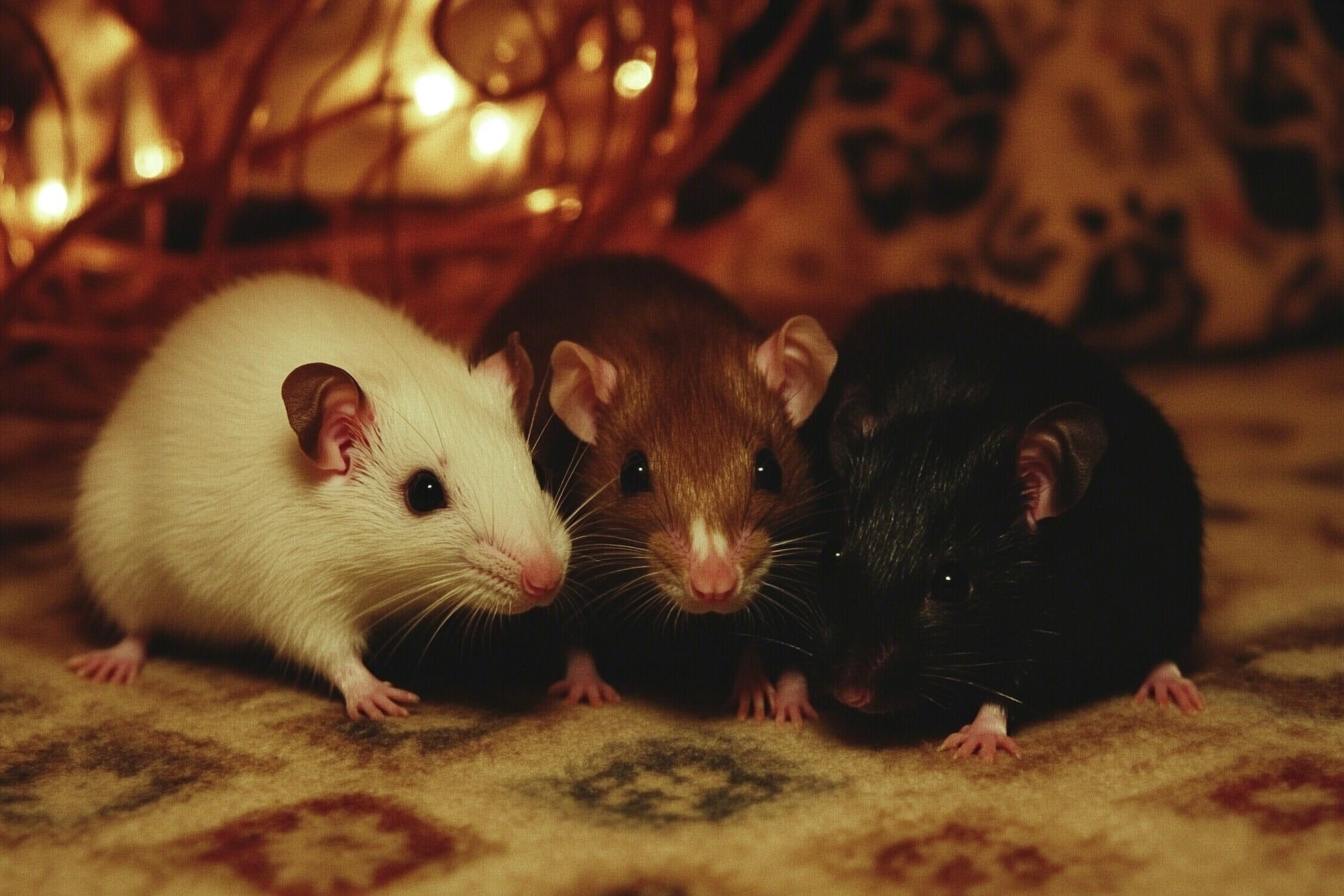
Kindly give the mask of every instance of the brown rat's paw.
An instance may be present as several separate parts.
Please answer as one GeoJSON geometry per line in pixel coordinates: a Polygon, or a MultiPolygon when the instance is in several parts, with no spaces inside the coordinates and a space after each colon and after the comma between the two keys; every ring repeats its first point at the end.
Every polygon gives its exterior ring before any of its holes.
{"type": "Polygon", "coordinates": [[[136,679],[145,661],[147,650],[147,639],[138,635],[129,635],[112,647],[77,655],[67,660],[67,667],[77,674],[97,683],[128,684],[136,679]]]}
{"type": "Polygon", "coordinates": [[[959,759],[979,754],[982,761],[993,763],[1000,749],[1018,759],[1021,754],[1015,742],[1007,733],[1007,718],[1005,708],[993,703],[984,703],[973,721],[945,739],[938,750],[942,751],[955,750],[954,758],[959,759]]]}
{"type": "Polygon", "coordinates": [[[592,656],[585,651],[575,650],[568,657],[565,677],[548,688],[547,695],[563,698],[563,702],[569,705],[575,705],[587,701],[590,706],[600,707],[607,703],[618,703],[621,699],[619,693],[601,678],[592,656]]]}
{"type": "Polygon", "coordinates": [[[1165,707],[1173,703],[1186,715],[1204,711],[1205,701],[1196,684],[1191,680],[1184,677],[1175,663],[1167,661],[1156,665],[1135,694],[1134,703],[1144,703],[1151,694],[1158,707],[1165,707]]]}
{"type": "Polygon", "coordinates": [[[806,678],[801,672],[789,668],[781,674],[775,688],[775,721],[778,726],[790,721],[797,730],[801,730],[805,719],[816,721],[819,717],[809,699],[806,678]]]}
{"type": "Polygon", "coordinates": [[[742,720],[752,717],[759,722],[776,713],[776,691],[765,672],[759,653],[755,647],[748,647],[743,654],[735,677],[732,694],[728,704],[737,703],[737,719],[742,720]]]}

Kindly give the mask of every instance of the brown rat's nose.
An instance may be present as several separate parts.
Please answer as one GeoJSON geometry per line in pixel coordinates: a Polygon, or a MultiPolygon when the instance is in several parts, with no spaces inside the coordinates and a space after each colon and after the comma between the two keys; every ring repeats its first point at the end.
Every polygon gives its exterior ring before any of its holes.
{"type": "Polygon", "coordinates": [[[696,599],[705,602],[723,602],[731,599],[738,591],[740,579],[738,569],[723,556],[712,555],[692,563],[688,571],[689,585],[696,599]]]}
{"type": "Polygon", "coordinates": [[[869,704],[872,699],[872,692],[870,688],[854,686],[837,687],[833,693],[837,700],[843,704],[852,708],[861,709],[869,704]]]}

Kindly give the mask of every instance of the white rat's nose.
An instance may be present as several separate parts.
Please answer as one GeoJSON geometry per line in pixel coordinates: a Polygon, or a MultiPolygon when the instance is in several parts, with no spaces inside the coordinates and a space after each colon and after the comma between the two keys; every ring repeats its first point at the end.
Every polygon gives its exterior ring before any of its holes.
{"type": "Polygon", "coordinates": [[[523,564],[521,579],[522,588],[525,594],[539,605],[547,604],[556,596],[563,581],[565,572],[563,564],[553,555],[531,558],[523,564]]]}

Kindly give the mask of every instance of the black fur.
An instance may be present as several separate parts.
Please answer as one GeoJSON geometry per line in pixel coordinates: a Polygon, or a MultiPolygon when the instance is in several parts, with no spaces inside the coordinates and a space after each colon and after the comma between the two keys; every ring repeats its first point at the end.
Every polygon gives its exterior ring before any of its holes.
{"type": "Polygon", "coordinates": [[[829,621],[826,649],[831,687],[859,686],[872,689],[871,711],[931,708],[963,725],[985,701],[1001,703],[1015,720],[1126,689],[1133,691],[1160,660],[1187,661],[1201,605],[1202,510],[1194,478],[1175,433],[1152,404],[1077,340],[1035,316],[967,289],[951,287],[899,293],[876,300],[850,327],[830,390],[806,434],[844,501],[832,544],[823,558],[822,604],[829,621]],[[1068,401],[1092,405],[1104,418],[1108,444],[1082,497],[1071,509],[1032,528],[1024,520],[1025,495],[1017,471],[1018,445],[1029,423],[1042,412],[1068,401]],[[972,586],[964,600],[937,601],[929,584],[940,563],[960,563],[972,586]]]}

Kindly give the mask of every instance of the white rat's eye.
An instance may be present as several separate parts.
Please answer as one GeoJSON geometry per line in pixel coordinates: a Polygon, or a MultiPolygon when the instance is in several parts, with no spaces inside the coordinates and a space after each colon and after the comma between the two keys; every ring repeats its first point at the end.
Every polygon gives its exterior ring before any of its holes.
{"type": "Polygon", "coordinates": [[[757,452],[754,459],[754,487],[759,490],[769,491],[777,494],[782,491],[783,483],[783,472],[773,452],[766,447],[757,452]]]}
{"type": "Polygon", "coordinates": [[[447,506],[446,492],[440,480],[432,471],[420,470],[411,476],[405,487],[405,497],[408,508],[415,514],[426,514],[447,506]]]}
{"type": "Polygon", "coordinates": [[[620,482],[622,493],[628,496],[636,493],[652,491],[652,486],[648,459],[644,452],[636,450],[629,453],[625,459],[620,472],[620,482]]]}

